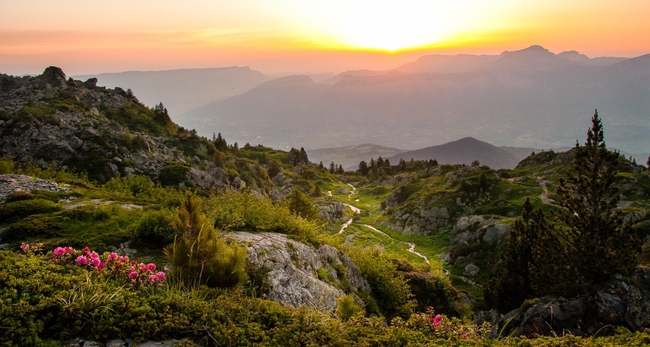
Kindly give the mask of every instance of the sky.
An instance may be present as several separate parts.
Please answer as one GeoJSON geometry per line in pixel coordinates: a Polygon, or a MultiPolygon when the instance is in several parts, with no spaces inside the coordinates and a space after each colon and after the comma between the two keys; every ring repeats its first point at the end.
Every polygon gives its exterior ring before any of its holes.
{"type": "Polygon", "coordinates": [[[591,57],[606,56],[633,57],[650,53],[650,1],[646,0],[476,0],[438,1],[272,0],[113,0],[109,1],[47,0],[0,0],[0,72],[16,75],[41,73],[46,66],[60,66],[68,75],[110,72],[234,66],[247,66],[268,74],[340,72],[353,69],[389,69],[428,54],[498,54],[506,50],[515,50],[538,44],[556,53],[569,50],[576,50],[591,57]]]}

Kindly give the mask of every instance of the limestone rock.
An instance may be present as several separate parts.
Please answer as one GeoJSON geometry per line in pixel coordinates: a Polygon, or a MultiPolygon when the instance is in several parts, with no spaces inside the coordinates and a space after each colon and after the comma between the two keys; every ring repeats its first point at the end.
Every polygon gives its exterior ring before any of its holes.
{"type": "Polygon", "coordinates": [[[268,289],[267,297],[282,304],[297,307],[301,305],[306,305],[327,312],[331,312],[336,308],[338,298],[346,294],[341,288],[340,277],[344,276],[354,291],[370,291],[370,286],[350,259],[331,246],[324,245],[317,248],[289,239],[284,234],[270,233],[258,233],[234,232],[226,235],[242,244],[247,248],[249,265],[258,273],[262,273],[268,289]]]}

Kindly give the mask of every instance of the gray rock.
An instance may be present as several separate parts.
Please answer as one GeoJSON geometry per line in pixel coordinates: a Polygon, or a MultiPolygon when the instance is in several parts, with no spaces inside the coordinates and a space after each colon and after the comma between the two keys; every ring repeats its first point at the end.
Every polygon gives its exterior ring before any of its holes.
{"type": "Polygon", "coordinates": [[[246,188],[246,182],[244,181],[239,177],[235,177],[232,181],[230,185],[236,189],[241,190],[245,188],[246,188]]]}
{"type": "Polygon", "coordinates": [[[289,239],[284,234],[235,232],[225,235],[245,245],[248,252],[248,263],[256,272],[265,274],[265,278],[268,289],[267,297],[282,304],[296,307],[303,305],[316,308],[325,312],[331,312],[336,308],[338,299],[346,293],[342,290],[339,277],[344,274],[339,273],[336,269],[344,269],[346,279],[354,291],[370,291],[370,286],[363,278],[360,272],[349,258],[331,246],[325,245],[315,249],[311,246],[289,239]],[[324,273],[329,274],[327,279],[318,278],[324,273]]]}
{"type": "Polygon", "coordinates": [[[488,227],[483,237],[483,241],[489,243],[494,243],[498,241],[511,230],[512,226],[511,224],[498,224],[492,227],[488,227]]]}
{"type": "Polygon", "coordinates": [[[468,274],[472,276],[476,275],[480,271],[479,267],[471,263],[466,266],[465,265],[465,270],[468,274]]]}
{"type": "Polygon", "coordinates": [[[598,310],[598,314],[601,319],[606,322],[610,324],[617,324],[622,322],[625,316],[626,310],[626,306],[621,299],[621,298],[616,295],[603,292],[604,291],[598,291],[596,295],[596,303],[598,310]]]}

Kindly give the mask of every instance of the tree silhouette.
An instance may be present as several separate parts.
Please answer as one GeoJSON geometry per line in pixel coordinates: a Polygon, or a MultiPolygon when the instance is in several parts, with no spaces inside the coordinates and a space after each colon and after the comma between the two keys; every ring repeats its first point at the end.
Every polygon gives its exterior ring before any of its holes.
{"type": "Polygon", "coordinates": [[[557,191],[560,196],[560,204],[567,210],[560,214],[560,219],[568,227],[564,237],[566,242],[573,250],[574,257],[570,260],[582,278],[578,281],[590,283],[598,283],[617,273],[628,274],[636,265],[639,252],[636,236],[628,225],[621,222],[621,211],[616,208],[619,198],[619,192],[614,182],[620,155],[606,149],[602,124],[596,111],[592,119],[592,127],[588,130],[586,143],[583,147],[576,144],[574,164],[575,174],[571,174],[565,179],[561,179],[557,191]]]}

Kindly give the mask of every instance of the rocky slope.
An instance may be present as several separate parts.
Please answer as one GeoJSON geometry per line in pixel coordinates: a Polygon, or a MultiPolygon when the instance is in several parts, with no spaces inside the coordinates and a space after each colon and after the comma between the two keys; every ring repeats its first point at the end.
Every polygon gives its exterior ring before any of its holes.
{"type": "Polygon", "coordinates": [[[170,120],[165,107],[150,109],[142,105],[131,92],[119,88],[109,89],[96,86],[97,79],[92,78],[84,82],[67,79],[61,68],[48,67],[41,76],[31,77],[0,76],[0,155],[9,155],[22,162],[33,161],[42,166],[53,165],[58,168],[67,168],[88,174],[90,178],[101,182],[120,175],[144,174],[171,184],[190,183],[202,188],[223,187],[233,183],[233,179],[212,160],[217,153],[207,140],[202,140],[193,133],[179,128],[170,120]],[[183,142],[192,142],[195,146],[189,151],[183,142]]]}

